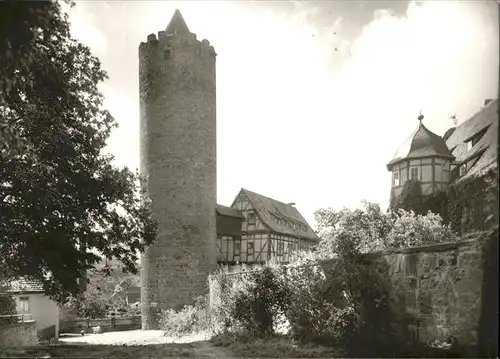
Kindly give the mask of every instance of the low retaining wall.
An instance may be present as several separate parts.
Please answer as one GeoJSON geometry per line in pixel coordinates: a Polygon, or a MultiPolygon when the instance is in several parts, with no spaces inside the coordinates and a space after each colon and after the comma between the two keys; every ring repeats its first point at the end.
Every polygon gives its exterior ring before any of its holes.
{"type": "Polygon", "coordinates": [[[102,332],[117,331],[133,330],[141,328],[141,316],[134,316],[132,317],[102,318],[103,319],[80,319],[68,321],[60,321],[60,332],[64,332],[68,333],[75,332],[79,332],[83,330],[87,332],[91,332],[93,327],[101,326],[102,332]]]}
{"type": "Polygon", "coordinates": [[[38,344],[36,325],[36,321],[32,320],[18,323],[4,324],[0,325],[0,348],[16,347],[23,346],[30,346],[38,344]]]}
{"type": "Polygon", "coordinates": [[[481,317],[483,274],[483,255],[484,240],[473,239],[452,243],[448,243],[396,250],[371,254],[367,256],[375,262],[387,264],[391,281],[396,292],[400,294],[400,298],[406,311],[414,318],[414,322],[411,326],[417,339],[424,343],[430,340],[452,336],[456,339],[457,343],[471,348],[478,344],[479,325],[481,317]]]}

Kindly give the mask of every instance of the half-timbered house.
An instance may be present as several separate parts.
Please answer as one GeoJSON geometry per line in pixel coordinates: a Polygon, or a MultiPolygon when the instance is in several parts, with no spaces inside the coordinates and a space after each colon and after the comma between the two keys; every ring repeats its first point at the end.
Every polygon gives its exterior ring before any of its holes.
{"type": "Polygon", "coordinates": [[[242,188],[230,208],[220,206],[218,230],[218,262],[226,264],[246,263],[251,264],[262,263],[273,258],[279,263],[287,263],[292,252],[298,250],[308,250],[320,240],[292,202],[287,204],[242,188]],[[240,224],[240,236],[236,235],[234,229],[238,220],[240,224]],[[232,221],[232,231],[222,229],[232,221]]]}

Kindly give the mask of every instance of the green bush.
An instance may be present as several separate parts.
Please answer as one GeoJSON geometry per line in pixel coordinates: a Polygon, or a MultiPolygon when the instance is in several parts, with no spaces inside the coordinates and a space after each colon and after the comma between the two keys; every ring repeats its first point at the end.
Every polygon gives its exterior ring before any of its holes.
{"type": "Polygon", "coordinates": [[[228,269],[224,267],[219,267],[211,277],[211,281],[210,285],[213,298],[218,298],[218,301],[212,303],[210,312],[213,331],[226,331],[230,329],[233,321],[231,316],[234,306],[234,301],[236,290],[235,284],[241,283],[241,280],[231,280],[228,274],[228,269]]]}
{"type": "Polygon", "coordinates": [[[424,215],[402,209],[387,213],[382,213],[378,205],[366,202],[363,209],[344,209],[340,211],[335,211],[331,209],[321,209],[314,214],[319,225],[319,232],[321,239],[315,250],[318,258],[329,258],[340,252],[348,254],[348,250],[362,253],[386,250],[393,248],[403,248],[454,241],[458,239],[450,225],[445,224],[439,215],[429,212],[424,215]],[[337,244],[337,237],[347,236],[348,240],[337,244]],[[347,248],[337,248],[340,244],[347,248]]]}
{"type": "Polygon", "coordinates": [[[177,311],[171,309],[162,311],[160,315],[159,328],[164,331],[164,335],[167,336],[176,338],[192,334],[197,334],[212,331],[208,302],[207,298],[203,297],[196,298],[195,305],[186,305],[181,310],[177,311]]]}
{"type": "Polygon", "coordinates": [[[286,289],[282,282],[277,279],[271,268],[267,267],[262,270],[258,270],[249,274],[238,291],[235,294],[234,301],[234,305],[230,314],[233,319],[235,324],[243,330],[258,336],[263,336],[272,334],[275,327],[284,313],[284,309],[288,298],[286,289]]]}
{"type": "MultiPolygon", "coordinates": [[[[11,296],[5,295],[0,295],[0,315],[13,315],[17,314],[15,301],[11,296]]],[[[17,322],[19,320],[15,317],[2,317],[4,318],[0,318],[0,324],[4,324],[13,323],[17,322]]]]}
{"type": "Polygon", "coordinates": [[[408,331],[408,322],[414,320],[406,311],[400,300],[403,296],[390,281],[389,267],[384,259],[365,255],[366,252],[397,247],[405,247],[449,241],[455,241],[457,237],[448,226],[444,225],[440,216],[430,213],[425,216],[402,210],[397,213],[383,214],[377,205],[366,203],[364,210],[343,210],[339,212],[325,210],[317,212],[322,240],[313,252],[296,254],[289,265],[274,267],[270,266],[254,271],[235,275],[222,271],[216,276],[216,297],[220,298],[216,311],[219,322],[224,323],[223,328],[234,333],[249,333],[256,337],[273,335],[284,321],[287,325],[290,336],[295,340],[333,346],[350,356],[397,356],[409,351],[413,344],[408,331]]]}
{"type": "Polygon", "coordinates": [[[269,336],[273,334],[281,317],[285,318],[289,325],[289,333],[293,338],[303,343],[312,342],[317,344],[333,346],[351,356],[375,355],[380,356],[394,356],[404,347],[407,337],[403,324],[404,313],[397,300],[397,296],[389,282],[388,267],[383,263],[369,263],[361,253],[359,243],[363,241],[363,232],[336,231],[335,236],[335,258],[325,258],[322,253],[298,255],[292,264],[276,268],[267,268],[239,275],[225,276],[226,296],[221,299],[220,307],[225,309],[228,326],[233,332],[248,333],[256,337],[269,336]]]}
{"type": "Polygon", "coordinates": [[[352,326],[354,312],[345,297],[337,277],[333,275],[336,265],[331,268],[323,268],[319,262],[310,258],[302,258],[282,272],[281,279],[287,288],[288,300],[285,310],[290,327],[290,334],[296,339],[302,342],[314,341],[319,343],[338,342],[347,334],[352,326]]]}
{"type": "Polygon", "coordinates": [[[107,311],[107,305],[105,301],[100,297],[96,290],[86,291],[84,296],[78,298],[72,297],[64,304],[65,308],[71,310],[75,311],[80,318],[89,318],[93,319],[98,318],[105,318],[107,311]]]}

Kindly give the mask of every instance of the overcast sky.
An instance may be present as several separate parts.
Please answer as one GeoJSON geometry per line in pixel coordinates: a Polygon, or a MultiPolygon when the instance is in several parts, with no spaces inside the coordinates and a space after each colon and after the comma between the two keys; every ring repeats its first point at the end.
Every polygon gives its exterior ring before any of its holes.
{"type": "Polygon", "coordinates": [[[425,115],[424,124],[440,136],[453,124],[449,117],[455,113],[462,122],[478,111],[484,99],[497,97],[498,81],[498,6],[496,0],[463,2],[439,1],[420,3],[400,1],[331,2],[239,1],[189,2],[79,1],[70,13],[73,35],[89,46],[102,63],[110,78],[102,87],[106,100],[105,104],[120,125],[109,140],[109,151],[114,154],[119,166],[139,167],[138,46],[148,35],[165,29],[175,9],[179,8],[191,31],[201,39],[207,38],[217,51],[217,178],[218,204],[230,205],[241,187],[286,202],[294,202],[306,218],[313,223],[313,212],[320,208],[358,207],[362,199],[380,203],[383,209],[388,207],[391,177],[386,167],[400,145],[417,127],[419,110],[425,115]]]}

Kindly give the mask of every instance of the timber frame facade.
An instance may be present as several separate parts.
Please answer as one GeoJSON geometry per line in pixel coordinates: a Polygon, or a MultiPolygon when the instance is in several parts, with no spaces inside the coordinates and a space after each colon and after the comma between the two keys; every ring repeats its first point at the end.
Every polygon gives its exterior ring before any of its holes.
{"type": "Polygon", "coordinates": [[[218,226],[218,237],[217,241],[218,253],[218,263],[228,265],[243,264],[261,264],[272,259],[280,263],[288,263],[292,252],[299,250],[308,250],[318,243],[319,239],[307,222],[292,204],[286,204],[242,188],[230,207],[224,207],[229,221],[230,212],[234,224],[238,218],[241,234],[228,234],[222,228],[222,224],[218,226]]]}

